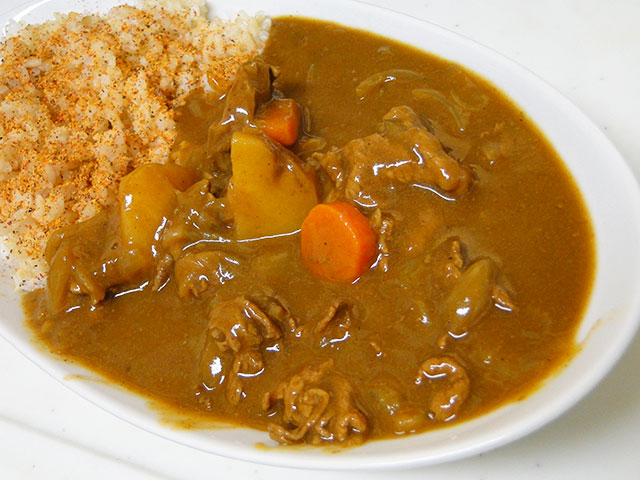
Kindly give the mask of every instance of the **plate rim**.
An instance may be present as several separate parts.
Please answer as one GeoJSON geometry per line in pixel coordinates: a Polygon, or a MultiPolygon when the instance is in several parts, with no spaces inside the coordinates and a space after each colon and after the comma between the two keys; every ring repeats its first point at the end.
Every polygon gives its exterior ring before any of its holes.
{"type": "MultiPolygon", "coordinates": [[[[636,321],[628,322],[626,331],[627,335],[626,341],[618,340],[618,348],[602,361],[597,374],[584,378],[578,393],[566,399],[545,415],[544,421],[531,421],[525,424],[516,432],[505,432],[498,438],[488,439],[474,446],[462,446],[447,453],[429,457],[418,455],[414,452],[403,456],[396,454],[395,460],[372,458],[348,458],[346,462],[339,460],[349,457],[348,452],[331,457],[333,461],[327,461],[327,455],[317,456],[317,450],[309,455],[288,449],[284,455],[269,450],[269,455],[241,455],[238,451],[239,446],[221,447],[214,451],[198,442],[178,438],[174,435],[162,434],[167,430],[156,420],[155,425],[129,419],[131,412],[119,407],[107,408],[103,400],[96,400],[92,389],[70,384],[63,372],[61,361],[44,357],[37,361],[20,348],[34,349],[32,344],[22,344],[20,338],[12,336],[0,321],[0,334],[19,351],[46,372],[84,398],[130,423],[165,438],[203,450],[233,458],[278,466],[289,466],[301,468],[336,469],[390,468],[422,465],[438,463],[468,456],[494,448],[521,437],[550,422],[573,405],[597,384],[612,367],[627,349],[638,327],[640,307],[640,299],[636,298],[627,308],[632,311],[636,321]]],[[[530,83],[534,84],[553,100],[559,103],[586,131],[595,135],[619,172],[619,178],[628,180],[624,187],[635,192],[632,208],[635,221],[640,223],[640,197],[636,178],[615,147],[582,111],[545,81],[518,63],[475,41],[439,26],[390,9],[354,0],[339,1],[331,0],[322,2],[322,7],[342,9],[347,5],[356,13],[360,9],[371,10],[376,18],[386,15],[398,16],[413,25],[429,30],[456,44],[466,44],[471,49],[501,66],[515,71],[514,75],[523,76],[530,83]]],[[[0,13],[0,22],[3,26],[7,16],[17,10],[21,11],[36,5],[41,7],[65,1],[46,0],[42,2],[33,1],[20,6],[4,14],[0,13]]],[[[499,83],[463,63],[462,65],[480,75],[511,97],[499,83]]],[[[248,0],[233,2],[234,6],[240,4],[260,5],[258,1],[248,0]]],[[[465,422],[461,425],[492,417],[493,413],[465,422]]],[[[280,2],[279,6],[297,3],[288,0],[280,2]]],[[[76,2],[66,0],[67,3],[91,3],[82,1],[76,2]]],[[[380,34],[393,38],[397,37],[388,33],[380,34]]],[[[640,269],[640,262],[636,261],[635,267],[640,269]]],[[[307,5],[302,10],[315,8],[307,5]]],[[[381,443],[386,441],[374,441],[369,444],[381,443]]],[[[555,148],[555,143],[549,137],[549,141],[555,148]]],[[[430,434],[426,433],[412,436],[417,437],[430,434]]],[[[597,262],[599,267],[602,259],[598,258],[597,262]]],[[[458,426],[446,429],[452,431],[458,426]]],[[[403,439],[393,439],[397,443],[403,439]]],[[[534,122],[547,135],[538,123],[534,122]]],[[[509,405],[498,410],[508,409],[509,405]]],[[[112,3],[129,3],[116,1],[112,3]]]]}

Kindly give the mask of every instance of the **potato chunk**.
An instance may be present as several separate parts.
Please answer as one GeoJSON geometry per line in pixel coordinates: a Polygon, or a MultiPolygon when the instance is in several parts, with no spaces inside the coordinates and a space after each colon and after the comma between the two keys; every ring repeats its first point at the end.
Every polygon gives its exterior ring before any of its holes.
{"type": "Polygon", "coordinates": [[[173,164],[168,165],[152,164],[146,164],[136,169],[122,179],[119,186],[118,197],[120,205],[120,232],[123,243],[139,253],[144,264],[150,264],[153,257],[151,247],[156,240],[160,230],[175,207],[177,200],[175,190],[184,190],[192,184],[194,179],[191,171],[183,167],[173,164]]]}
{"type": "Polygon", "coordinates": [[[232,137],[231,148],[232,175],[229,186],[228,195],[231,208],[234,216],[236,238],[243,239],[256,238],[294,232],[299,229],[306,215],[318,201],[314,179],[306,173],[293,154],[272,144],[262,136],[243,132],[235,132],[232,137]]]}

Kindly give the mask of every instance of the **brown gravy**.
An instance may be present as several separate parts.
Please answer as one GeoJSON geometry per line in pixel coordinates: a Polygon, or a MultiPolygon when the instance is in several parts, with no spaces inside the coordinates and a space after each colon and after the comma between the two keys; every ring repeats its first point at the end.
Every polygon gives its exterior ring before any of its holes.
{"type": "MultiPolygon", "coordinates": [[[[275,19],[262,60],[281,69],[273,86],[307,111],[306,132],[327,142],[320,155],[377,132],[382,118],[396,106],[409,106],[454,159],[473,172],[474,181],[466,193],[451,199],[437,190],[396,183],[378,196],[393,227],[387,241],[387,269],[370,269],[352,284],[336,284],[315,278],[301,261],[299,233],[249,242],[228,241],[209,245],[228,259],[220,262],[218,281],[199,296],[180,297],[174,276],[157,292],[141,281],[112,291],[106,299],[92,306],[85,296],[77,296],[72,307],[55,314],[48,312],[45,292],[37,292],[24,299],[30,326],[53,353],[79,362],[134,391],[185,411],[264,430],[288,443],[297,443],[281,433],[300,426],[281,419],[285,401],[273,394],[278,385],[312,365],[330,360],[329,375],[339,374],[339,380],[308,380],[329,395],[329,408],[341,398],[367,420],[364,433],[353,422],[344,444],[426,430],[475,417],[506,403],[522,399],[540,386],[540,382],[566,363],[575,351],[574,336],[589,295],[594,271],[593,231],[580,194],[557,154],[524,113],[487,82],[459,66],[385,38],[327,23],[288,17],[275,19]],[[281,337],[263,340],[258,349],[265,368],[241,379],[241,399],[232,403],[225,382],[230,382],[234,352],[209,345],[211,310],[239,297],[248,299],[268,316],[274,298],[297,321],[294,329],[280,322],[281,337]],[[484,308],[481,317],[459,335],[448,334],[442,309],[453,287],[439,272],[444,268],[459,268],[461,275],[482,258],[492,261],[491,304],[484,308]],[[444,375],[452,405],[459,376],[455,367],[465,370],[467,386],[464,402],[446,419],[432,408],[440,387],[436,376],[444,375]],[[337,311],[326,329],[318,330],[318,324],[336,304],[337,311]],[[211,378],[203,379],[203,363],[211,368],[211,378]],[[271,392],[271,405],[265,408],[265,394],[271,392]],[[434,379],[422,373],[431,366],[434,379]],[[437,363],[454,363],[437,370],[437,363]]],[[[207,162],[206,144],[211,112],[203,113],[211,101],[194,95],[179,117],[180,141],[188,140],[193,147],[192,162],[207,162]]],[[[323,174],[319,174],[321,196],[329,195],[334,184],[323,174]]],[[[306,163],[314,161],[300,142],[292,147],[306,163]]],[[[299,441],[319,444],[332,438],[308,434],[299,441]]],[[[349,416],[337,406],[335,415],[349,416]]]]}

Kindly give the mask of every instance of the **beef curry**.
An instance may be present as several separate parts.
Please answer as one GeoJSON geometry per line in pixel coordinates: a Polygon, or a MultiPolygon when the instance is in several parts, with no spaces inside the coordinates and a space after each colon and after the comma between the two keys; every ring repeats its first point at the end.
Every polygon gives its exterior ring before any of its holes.
{"type": "Polygon", "coordinates": [[[265,51],[242,67],[227,92],[194,93],[181,109],[171,164],[141,166],[120,182],[117,206],[83,223],[57,231],[46,248],[50,270],[47,288],[25,298],[30,325],[50,351],[88,366],[119,384],[185,412],[264,430],[277,442],[346,445],[427,430],[478,416],[501,405],[524,398],[575,353],[574,335],[589,294],[594,268],[593,232],[578,190],[551,146],[521,111],[491,85],[462,67],[383,38],[327,23],[293,18],[275,19],[265,51]]]}

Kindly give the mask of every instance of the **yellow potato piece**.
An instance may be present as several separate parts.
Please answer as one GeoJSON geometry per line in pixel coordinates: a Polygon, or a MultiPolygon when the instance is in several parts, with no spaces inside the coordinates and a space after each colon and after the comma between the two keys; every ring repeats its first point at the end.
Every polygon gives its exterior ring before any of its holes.
{"type": "Polygon", "coordinates": [[[232,175],[229,186],[228,195],[230,205],[234,215],[236,236],[239,240],[291,233],[299,229],[306,215],[318,201],[315,182],[302,168],[294,155],[283,152],[259,135],[237,132],[232,136],[231,149],[232,175]]]}
{"type": "Polygon", "coordinates": [[[146,167],[156,168],[160,166],[159,172],[167,178],[174,188],[183,192],[189,188],[195,181],[195,176],[192,170],[176,164],[166,164],[162,165],[156,164],[147,164],[146,167]]]}
{"type": "Polygon", "coordinates": [[[166,219],[172,212],[177,202],[176,189],[184,190],[194,182],[193,173],[187,169],[174,164],[165,165],[155,164],[147,164],[139,167],[122,179],[119,186],[118,197],[120,204],[120,227],[121,239],[131,249],[140,253],[141,268],[150,264],[153,256],[152,247],[166,219]]]}

